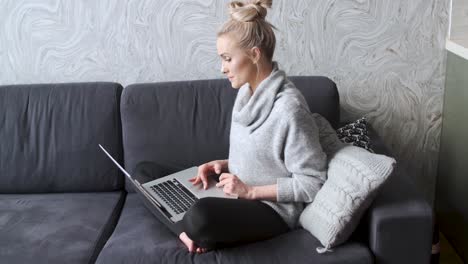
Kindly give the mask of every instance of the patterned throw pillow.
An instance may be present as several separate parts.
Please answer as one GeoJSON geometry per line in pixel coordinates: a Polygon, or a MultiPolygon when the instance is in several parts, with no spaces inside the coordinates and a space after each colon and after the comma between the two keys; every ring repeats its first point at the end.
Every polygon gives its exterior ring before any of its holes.
{"type": "Polygon", "coordinates": [[[367,122],[365,116],[353,122],[348,124],[336,130],[339,139],[343,142],[352,145],[356,146],[361,147],[373,153],[372,146],[370,139],[368,135],[367,122]]]}

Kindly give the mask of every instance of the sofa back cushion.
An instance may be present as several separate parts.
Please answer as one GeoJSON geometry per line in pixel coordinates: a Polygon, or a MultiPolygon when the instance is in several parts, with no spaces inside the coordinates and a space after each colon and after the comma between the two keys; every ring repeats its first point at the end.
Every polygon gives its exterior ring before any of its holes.
{"type": "Polygon", "coordinates": [[[0,155],[0,193],[27,193],[105,191],[115,190],[123,187],[123,177],[99,149],[98,144],[104,145],[118,160],[122,160],[121,127],[119,108],[122,85],[114,83],[72,83],[68,84],[51,84],[17,85],[0,86],[0,136],[1,140],[0,155]]]}
{"type": "MultiPolygon", "coordinates": [[[[216,159],[227,159],[229,149],[229,134],[231,122],[231,114],[237,92],[226,79],[186,81],[130,85],[125,88],[122,95],[121,106],[125,166],[132,175],[137,164],[142,161],[151,161],[163,166],[165,171],[175,171],[216,159]]],[[[312,112],[320,113],[336,127],[339,121],[339,99],[336,85],[326,77],[292,77],[290,78],[303,93],[312,112]]]]}

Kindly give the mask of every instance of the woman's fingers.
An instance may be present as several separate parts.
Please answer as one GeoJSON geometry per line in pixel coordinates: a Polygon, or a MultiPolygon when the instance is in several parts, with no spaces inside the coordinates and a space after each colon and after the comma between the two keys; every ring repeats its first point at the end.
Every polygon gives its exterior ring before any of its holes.
{"type": "Polygon", "coordinates": [[[191,181],[193,185],[195,185],[199,183],[199,176],[198,175],[194,177],[189,179],[189,181],[191,181]]]}
{"type": "Polygon", "coordinates": [[[196,176],[193,178],[189,179],[189,181],[191,181],[193,185],[197,185],[201,183],[202,183],[201,177],[200,176],[196,176]]]}
{"type": "Polygon", "coordinates": [[[206,174],[206,167],[208,167],[204,164],[200,166],[197,173],[197,176],[194,177],[188,180],[190,181],[194,184],[192,185],[197,185],[202,182],[203,182],[202,176],[204,175],[202,174],[206,174]]]}
{"type": "Polygon", "coordinates": [[[224,173],[220,176],[219,181],[216,185],[216,187],[222,187],[227,184],[233,181],[233,175],[225,173],[224,173]]]}
{"type": "Polygon", "coordinates": [[[214,173],[219,174],[222,172],[222,165],[219,163],[215,163],[213,164],[204,164],[200,166],[199,167],[198,174],[196,177],[189,179],[193,184],[194,185],[198,185],[196,184],[202,183],[205,190],[208,188],[208,176],[214,173]]]}
{"type": "Polygon", "coordinates": [[[222,180],[224,181],[219,181],[215,186],[219,188],[224,186],[227,182],[226,180],[222,180]]]}
{"type": "Polygon", "coordinates": [[[204,184],[203,185],[203,187],[206,191],[208,183],[208,178],[206,174],[207,173],[202,172],[200,173],[199,173],[197,177],[196,176],[196,180],[192,183],[195,185],[196,185],[200,183],[204,184]]]}
{"type": "Polygon", "coordinates": [[[220,174],[221,172],[221,165],[220,163],[216,163],[213,165],[214,171],[216,174],[220,174]]]}
{"type": "Polygon", "coordinates": [[[222,173],[219,178],[219,180],[220,182],[225,179],[232,178],[234,175],[227,173],[222,173]]]}
{"type": "Polygon", "coordinates": [[[202,174],[201,177],[200,177],[203,184],[203,187],[206,191],[208,184],[208,180],[206,174],[202,174]]]}

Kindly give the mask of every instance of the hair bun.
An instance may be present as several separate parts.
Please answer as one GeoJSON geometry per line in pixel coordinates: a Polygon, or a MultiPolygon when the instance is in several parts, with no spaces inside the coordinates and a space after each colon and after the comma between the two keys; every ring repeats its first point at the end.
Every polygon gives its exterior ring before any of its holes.
{"type": "Polygon", "coordinates": [[[271,8],[272,4],[272,0],[256,0],[254,1],[250,1],[246,3],[239,1],[232,1],[229,5],[230,13],[232,19],[243,22],[251,22],[258,19],[265,19],[267,12],[267,8],[271,8]]]}
{"type": "Polygon", "coordinates": [[[272,0],[257,0],[253,3],[256,5],[262,6],[263,8],[268,9],[266,8],[271,8],[272,6],[272,0]]]}

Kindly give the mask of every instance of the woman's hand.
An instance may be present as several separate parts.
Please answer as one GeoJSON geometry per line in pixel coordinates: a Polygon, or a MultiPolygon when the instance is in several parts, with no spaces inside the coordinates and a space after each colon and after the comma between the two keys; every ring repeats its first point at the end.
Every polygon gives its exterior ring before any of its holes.
{"type": "Polygon", "coordinates": [[[208,187],[208,177],[215,174],[220,174],[228,169],[228,160],[216,160],[200,165],[198,168],[197,176],[194,177],[188,180],[190,181],[195,185],[200,184],[198,183],[203,183],[203,188],[206,190],[208,187]]]}
{"type": "Polygon", "coordinates": [[[219,179],[219,182],[215,186],[219,188],[223,187],[224,194],[225,193],[231,195],[237,196],[238,198],[249,199],[253,199],[253,187],[250,186],[244,183],[235,175],[228,173],[222,173],[219,179]]]}

